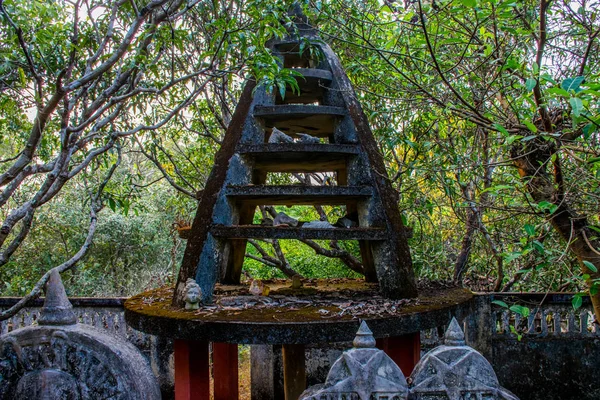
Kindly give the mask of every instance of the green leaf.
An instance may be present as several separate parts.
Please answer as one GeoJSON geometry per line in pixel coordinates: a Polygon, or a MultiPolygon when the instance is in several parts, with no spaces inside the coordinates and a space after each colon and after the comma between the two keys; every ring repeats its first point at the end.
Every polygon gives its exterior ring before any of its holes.
{"type": "Polygon", "coordinates": [[[583,104],[581,99],[576,97],[571,97],[573,98],[570,98],[569,102],[572,108],[573,114],[574,116],[579,117],[583,108],[583,104]]]}
{"type": "Polygon", "coordinates": [[[572,298],[572,306],[574,310],[578,310],[582,305],[582,296],[578,294],[572,298]]]}
{"type": "Polygon", "coordinates": [[[511,135],[510,134],[502,125],[496,123],[492,126],[499,131],[507,136],[511,135]]]}
{"type": "Polygon", "coordinates": [[[565,90],[567,91],[572,90],[576,93],[577,93],[582,90],[580,88],[581,83],[583,83],[585,77],[581,76],[576,76],[576,77],[564,79],[561,83],[561,87],[565,90]]]}
{"type": "Polygon", "coordinates": [[[538,132],[538,128],[532,123],[529,121],[524,121],[524,123],[531,132],[536,133],[538,132]]]}
{"type": "Polygon", "coordinates": [[[498,300],[493,300],[492,303],[504,308],[508,308],[508,306],[505,302],[498,300]]]}
{"type": "Polygon", "coordinates": [[[598,270],[596,266],[592,263],[586,260],[584,260],[583,263],[587,268],[593,272],[598,272],[598,270]]]}
{"type": "Polygon", "coordinates": [[[528,78],[525,83],[525,86],[528,92],[534,89],[537,84],[537,80],[533,78],[528,78]]]}
{"type": "Polygon", "coordinates": [[[525,232],[530,236],[536,235],[535,234],[535,228],[534,226],[530,224],[526,224],[524,227],[525,232]]]}
{"type": "Polygon", "coordinates": [[[528,316],[530,312],[529,308],[523,306],[517,305],[513,305],[508,309],[510,310],[521,315],[521,316],[526,317],[528,316]]]}
{"type": "Polygon", "coordinates": [[[587,163],[591,164],[595,163],[600,162],[600,157],[592,157],[587,160],[587,163]]]}
{"type": "Polygon", "coordinates": [[[464,6],[473,8],[477,6],[477,1],[475,0],[460,0],[460,1],[464,6]]]}

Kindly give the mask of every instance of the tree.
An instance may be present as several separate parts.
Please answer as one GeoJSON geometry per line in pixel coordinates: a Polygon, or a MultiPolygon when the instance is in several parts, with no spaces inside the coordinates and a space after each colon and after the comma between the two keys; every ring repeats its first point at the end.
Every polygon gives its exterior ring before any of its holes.
{"type": "MultiPolygon", "coordinates": [[[[524,262],[530,271],[543,259],[562,263],[572,255],[578,260],[582,273],[578,276],[588,285],[596,315],[600,315],[599,275],[600,249],[597,209],[598,199],[598,81],[598,15],[593,5],[586,1],[562,2],[540,1],[512,2],[497,0],[463,0],[459,1],[419,1],[408,3],[388,2],[382,7],[376,2],[349,5],[336,2],[321,7],[322,17],[333,37],[361,50],[350,52],[347,62],[356,66],[355,73],[380,107],[374,119],[391,118],[405,130],[384,147],[396,156],[400,191],[407,194],[411,179],[405,174],[425,171],[425,181],[437,179],[457,216],[464,215],[466,221],[461,252],[455,263],[455,278],[460,279],[464,272],[476,231],[482,235],[498,266],[496,288],[503,287],[505,265],[517,259],[525,260],[536,252],[539,257],[524,262]],[[510,217],[525,237],[516,247],[503,237],[501,220],[510,217]],[[552,226],[570,253],[543,245],[549,233],[540,217],[552,226]],[[519,191],[523,193],[520,202],[505,195],[519,191]],[[415,141],[405,142],[412,135],[415,141]]],[[[511,285],[526,271],[520,271],[507,283],[511,285]]]]}
{"type": "MultiPolygon", "coordinates": [[[[58,267],[61,271],[72,267],[85,255],[94,234],[98,212],[106,199],[102,192],[118,165],[122,152],[131,150],[134,142],[153,132],[171,127],[178,120],[192,121],[192,116],[183,112],[202,95],[209,93],[226,77],[243,69],[254,45],[263,43],[270,19],[251,13],[242,14],[241,4],[174,0],[113,1],[4,1],[0,2],[2,24],[1,39],[6,45],[0,49],[3,61],[0,67],[0,105],[4,116],[0,121],[4,157],[0,174],[0,204],[3,208],[0,232],[0,266],[5,265],[26,238],[38,211],[74,179],[86,179],[92,218],[86,242],[68,262],[58,267]],[[264,26],[257,34],[251,34],[255,20],[264,26]]],[[[13,315],[29,298],[38,295],[49,274],[47,272],[21,303],[2,314],[3,318],[13,315]]],[[[196,115],[196,122],[204,117],[196,115]]]]}

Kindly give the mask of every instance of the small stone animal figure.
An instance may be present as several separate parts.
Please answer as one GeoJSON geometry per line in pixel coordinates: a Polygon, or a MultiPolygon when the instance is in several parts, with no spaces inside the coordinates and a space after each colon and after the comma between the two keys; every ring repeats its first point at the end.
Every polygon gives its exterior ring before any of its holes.
{"type": "Polygon", "coordinates": [[[295,219],[282,212],[279,212],[273,221],[273,226],[287,225],[293,227],[298,226],[298,220],[295,219]]]}
{"type": "Polygon", "coordinates": [[[293,138],[285,134],[285,133],[274,127],[268,141],[268,143],[294,143],[294,142],[293,138]]]}
{"type": "Polygon", "coordinates": [[[201,298],[202,293],[201,289],[194,279],[190,278],[186,281],[186,285],[184,289],[185,310],[195,310],[199,309],[199,305],[201,298]]]}
{"type": "Polygon", "coordinates": [[[302,133],[295,134],[299,137],[298,142],[302,143],[311,144],[316,144],[321,143],[321,142],[320,138],[312,136],[308,134],[302,133]]]}
{"type": "Polygon", "coordinates": [[[258,280],[254,279],[256,280],[252,280],[252,281],[249,288],[249,292],[254,295],[257,296],[263,295],[265,287],[264,283],[262,281],[258,280]]]}

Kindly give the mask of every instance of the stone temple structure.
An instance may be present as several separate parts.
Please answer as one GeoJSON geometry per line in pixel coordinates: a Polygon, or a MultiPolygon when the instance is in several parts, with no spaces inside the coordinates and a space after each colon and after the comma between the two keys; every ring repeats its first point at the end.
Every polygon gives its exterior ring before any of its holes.
{"type": "Polygon", "coordinates": [[[408,387],[407,382],[400,368],[382,351],[375,347],[376,341],[367,325],[363,320],[353,343],[354,348],[345,352],[333,365],[324,384],[314,386],[308,389],[300,396],[300,400],[335,400],[342,399],[357,400],[384,399],[397,400],[406,399],[408,395],[408,387]]]}
{"type": "Polygon", "coordinates": [[[516,396],[500,386],[493,369],[488,361],[478,352],[465,344],[464,334],[457,321],[454,317],[445,333],[445,344],[430,351],[417,365],[411,375],[408,384],[403,374],[396,364],[382,351],[375,348],[375,340],[364,320],[353,343],[354,348],[345,352],[333,365],[324,384],[314,386],[309,388],[300,396],[299,400],[455,400],[519,400],[516,396]]]}
{"type": "MultiPolygon", "coordinates": [[[[288,86],[284,94],[250,80],[246,84],[214,162],[214,166],[199,199],[198,208],[190,230],[186,234],[187,244],[176,286],[153,289],[131,297],[125,304],[125,319],[132,328],[143,332],[174,339],[175,391],[177,399],[205,399],[226,400],[238,398],[238,344],[256,345],[252,349],[253,400],[296,400],[306,388],[306,345],[352,341],[362,319],[368,320],[378,346],[408,374],[420,357],[420,331],[447,324],[451,317],[467,310],[474,294],[463,288],[449,288],[418,293],[407,242],[408,234],[398,208],[399,198],[388,177],[381,153],[351,84],[338,58],[296,7],[290,13],[293,23],[286,38],[273,40],[266,44],[282,66],[296,72],[300,93],[288,86]],[[302,289],[302,283],[292,280],[292,287],[277,287],[278,282],[270,282],[269,287],[240,284],[248,239],[301,239],[358,241],[365,280],[316,280],[302,289]],[[329,205],[344,206],[346,215],[332,225],[325,221],[297,221],[281,212],[269,219],[255,215],[258,206],[283,206],[329,205]],[[275,184],[280,176],[271,174],[293,174],[327,173],[329,184],[317,186],[306,183],[290,185],[275,184]],[[281,346],[282,394],[277,392],[275,381],[275,357],[274,346],[281,346]]],[[[374,348],[356,353],[367,362],[374,348]]],[[[379,363],[382,352],[372,361],[379,363]]]]}
{"type": "Polygon", "coordinates": [[[248,80],[215,160],[215,164],[203,190],[191,229],[176,288],[176,304],[183,305],[183,293],[188,278],[195,278],[200,286],[205,301],[211,299],[215,283],[239,284],[248,238],[297,239],[358,240],[367,282],[379,282],[381,293],[388,298],[413,298],[417,293],[406,234],[398,208],[398,195],[388,179],[382,156],[352,86],[337,57],[328,45],[319,38],[315,29],[309,26],[299,7],[290,12],[296,23],[285,40],[273,40],[268,45],[283,67],[293,69],[298,75],[299,94],[289,88],[284,96],[248,80]],[[258,205],[345,205],[347,215],[355,215],[356,226],[336,227],[319,224],[303,226],[266,226],[252,223],[258,205]],[[321,186],[287,185],[266,185],[268,173],[305,173],[309,172],[330,172],[335,174],[334,185],[321,186]]]}
{"type": "Polygon", "coordinates": [[[489,400],[519,400],[516,396],[500,386],[495,373],[490,363],[476,350],[466,345],[464,334],[457,321],[453,318],[446,332],[444,345],[435,348],[425,355],[415,368],[411,376],[411,400],[459,400],[466,399],[489,400]]]}
{"type": "Polygon", "coordinates": [[[15,330],[0,337],[0,400],[95,400],[99,399],[116,400],[160,400],[159,388],[151,369],[139,350],[127,341],[105,333],[87,325],[78,324],[71,305],[68,300],[58,272],[54,271],[50,277],[46,289],[46,299],[37,325],[15,330]]]}

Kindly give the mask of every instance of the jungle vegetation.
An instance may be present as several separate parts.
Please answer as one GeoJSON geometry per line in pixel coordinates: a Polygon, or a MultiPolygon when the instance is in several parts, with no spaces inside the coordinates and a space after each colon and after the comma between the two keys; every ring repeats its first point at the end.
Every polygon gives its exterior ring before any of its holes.
{"type": "MultiPolygon", "coordinates": [[[[246,78],[253,78],[274,91],[295,83],[295,75],[279,65],[264,45],[267,40],[285,35],[289,22],[286,12],[293,1],[233,0],[0,0],[0,294],[4,296],[37,296],[51,267],[61,269],[70,295],[93,296],[129,295],[150,287],[174,282],[184,243],[176,231],[193,219],[198,191],[202,189],[246,78]]],[[[399,207],[414,233],[410,242],[415,269],[420,278],[453,281],[478,290],[513,291],[575,291],[574,308],[581,304],[581,296],[590,293],[596,312],[600,316],[600,136],[600,4],[595,0],[384,0],[312,0],[302,2],[305,12],[342,61],[369,118],[388,167],[388,175],[401,196],[399,207]]],[[[255,241],[247,246],[246,275],[261,279],[298,273],[306,277],[359,277],[360,267],[353,244],[319,242],[255,241]]],[[[306,207],[290,211],[295,217],[336,220],[344,210],[306,207]]],[[[303,179],[325,182],[329,177],[278,177],[283,183],[303,179]]]]}

